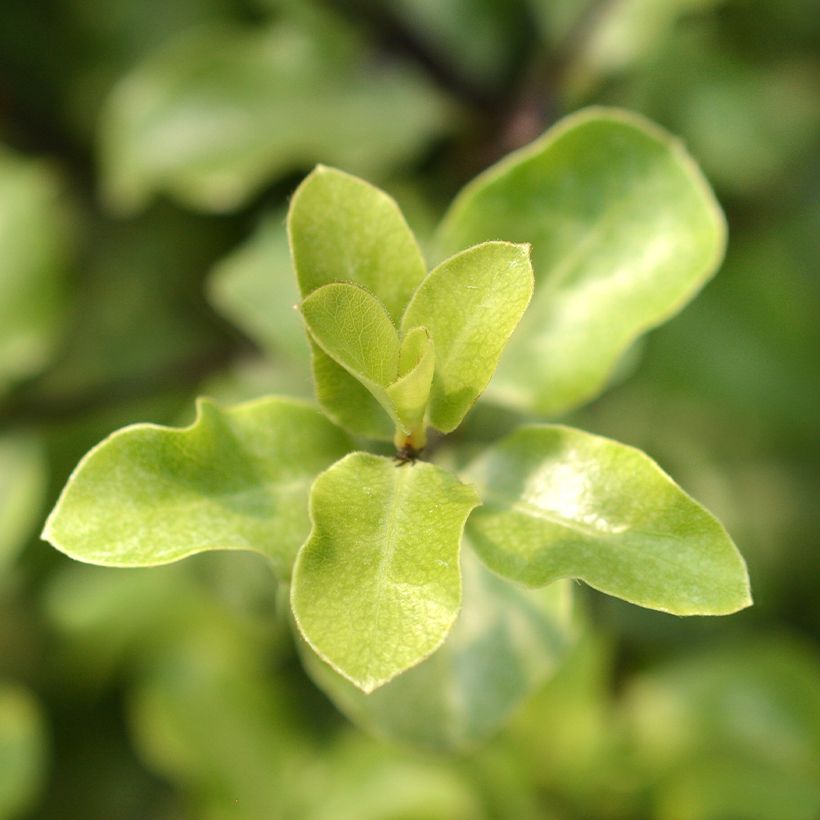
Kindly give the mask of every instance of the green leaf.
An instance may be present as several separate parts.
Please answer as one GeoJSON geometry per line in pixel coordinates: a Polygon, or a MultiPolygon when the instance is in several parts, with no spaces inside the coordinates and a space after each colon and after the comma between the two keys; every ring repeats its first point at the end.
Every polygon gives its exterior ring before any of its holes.
{"type": "Polygon", "coordinates": [[[501,725],[518,704],[550,676],[574,640],[570,582],[560,582],[542,590],[524,590],[487,571],[469,549],[462,550],[464,601],[459,617],[442,647],[426,660],[370,694],[364,694],[317,657],[302,641],[298,645],[309,675],[353,721],[379,737],[402,744],[436,752],[462,751],[482,740],[501,725]]]}
{"type": "Polygon", "coordinates": [[[423,426],[425,413],[429,399],[435,365],[435,354],[433,342],[426,328],[416,327],[407,333],[402,341],[399,356],[399,377],[387,389],[387,394],[393,405],[401,426],[408,435],[423,426]]]}
{"type": "Polygon", "coordinates": [[[33,533],[44,499],[48,477],[47,467],[42,447],[35,438],[22,434],[0,435],[0,575],[13,560],[26,541],[33,533]]]}
{"type": "Polygon", "coordinates": [[[369,65],[367,45],[328,14],[306,14],[278,9],[276,24],[243,27],[223,24],[189,29],[143,60],[116,85],[102,113],[100,138],[104,193],[109,205],[123,212],[141,209],[157,192],[164,192],[199,210],[226,211],[240,207],[278,175],[325,160],[373,177],[384,176],[395,164],[404,163],[448,127],[449,107],[425,77],[397,62],[369,65]]]}
{"type": "Polygon", "coordinates": [[[716,270],[723,256],[726,230],[722,213],[698,168],[676,140],[640,117],[617,110],[589,109],[571,116],[534,143],[503,160],[470,183],[456,199],[441,226],[438,239],[442,255],[496,237],[532,243],[532,258],[537,281],[535,298],[501,362],[490,391],[497,400],[530,411],[556,415],[599,394],[624,351],[639,335],[669,318],[684,306],[716,270]]]}
{"type": "Polygon", "coordinates": [[[36,372],[47,363],[57,337],[64,306],[63,280],[69,249],[67,215],[62,197],[62,184],[52,169],[42,163],[16,156],[0,145],[0,295],[0,394],[9,384],[36,372]]]}
{"type": "Polygon", "coordinates": [[[269,557],[279,578],[288,578],[293,558],[309,530],[307,499],[314,476],[350,449],[347,438],[309,405],[290,400],[266,398],[223,410],[208,400],[199,400],[197,419],[190,427],[177,430],[143,423],[119,430],[89,452],[75,469],[47,523],[42,537],[76,560],[111,566],[149,566],[171,562],[208,549],[249,550],[269,557]]]}
{"type": "Polygon", "coordinates": [[[353,453],[322,474],[313,485],[310,506],[313,529],[309,539],[299,552],[293,573],[292,608],[300,631],[313,649],[339,672],[367,693],[423,660],[443,642],[455,619],[462,599],[459,564],[460,542],[465,519],[478,502],[474,489],[459,482],[454,476],[428,463],[398,466],[388,459],[363,453],[353,453]]]}
{"type": "MultiPolygon", "coordinates": [[[[324,285],[341,281],[359,284],[382,302],[396,326],[411,296],[425,275],[426,267],[418,245],[394,200],[372,185],[343,172],[319,166],[301,184],[292,198],[288,218],[288,227],[292,257],[303,298],[324,285]]],[[[318,400],[330,417],[353,433],[374,438],[391,439],[393,431],[375,398],[352,376],[314,345],[314,375],[318,400]]]]}
{"type": "Polygon", "coordinates": [[[421,325],[427,327],[435,345],[435,366],[429,415],[431,424],[444,433],[456,428],[489,382],[505,344],[520,320],[532,296],[533,274],[529,259],[530,246],[499,242],[487,242],[455,255],[434,269],[416,291],[402,319],[402,330],[421,325]]]}
{"type": "Polygon", "coordinates": [[[520,428],[487,453],[466,472],[483,491],[484,506],[471,517],[468,528],[472,544],[489,567],[504,576],[535,587],[562,578],[578,578],[598,590],[642,606],[681,615],[729,614],[751,604],[748,578],[744,562],[722,525],[679,487],[644,453],[613,441],[566,427],[545,425],[520,428]]]}
{"type": "Polygon", "coordinates": [[[400,344],[397,331],[383,305],[361,286],[345,283],[331,283],[312,291],[301,303],[300,308],[310,334],[322,350],[367,388],[390,414],[392,407],[384,389],[398,377],[400,344]]]}

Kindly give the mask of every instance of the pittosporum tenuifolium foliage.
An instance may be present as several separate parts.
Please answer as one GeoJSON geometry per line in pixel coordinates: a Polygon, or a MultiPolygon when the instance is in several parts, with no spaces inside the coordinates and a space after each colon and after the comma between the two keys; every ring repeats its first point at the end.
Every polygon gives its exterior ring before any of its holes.
{"type": "Polygon", "coordinates": [[[278,396],[225,409],[203,398],[194,424],[182,430],[142,424],[119,430],[95,448],[78,465],[47,523],[43,537],[77,560],[112,566],[155,566],[206,550],[251,550],[268,557],[278,581],[289,586],[293,619],[307,668],[347,713],[390,734],[401,734],[405,702],[433,716],[458,701],[459,717],[419,742],[455,746],[488,731],[551,669],[573,637],[567,578],[633,603],[679,615],[731,613],[751,603],[745,564],[722,525],[644,454],[631,447],[559,424],[526,424],[485,449],[461,439],[430,454],[427,438],[456,430],[479,397],[534,418],[555,416],[601,392],[624,351],[640,334],[677,312],[715,271],[723,256],[725,228],[720,210],[694,163],[673,139],[642,119],[620,111],[588,110],[567,118],[535,143],[501,161],[464,188],[445,216],[431,245],[431,267],[393,199],[367,182],[334,169],[318,166],[293,194],[286,226],[301,297],[298,308],[309,339],[318,407],[278,396]],[[394,442],[398,459],[361,450],[353,439],[394,442]]]}

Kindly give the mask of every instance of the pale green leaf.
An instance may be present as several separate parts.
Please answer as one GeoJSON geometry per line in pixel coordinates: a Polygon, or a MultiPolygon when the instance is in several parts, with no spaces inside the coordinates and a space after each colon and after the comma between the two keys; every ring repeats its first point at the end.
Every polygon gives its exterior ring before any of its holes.
{"type": "Polygon", "coordinates": [[[327,14],[300,15],[280,10],[275,24],[253,26],[215,25],[187,30],[141,61],[116,85],[102,112],[100,138],[104,194],[111,206],[124,212],[142,208],[158,191],[167,193],[196,208],[220,212],[238,208],[278,175],[325,160],[370,176],[382,176],[398,163],[404,163],[448,127],[449,107],[425,77],[399,63],[369,65],[367,48],[358,37],[327,14]]]}
{"type": "MultiPolygon", "coordinates": [[[[426,267],[418,245],[394,200],[375,187],[355,177],[337,170],[319,166],[301,184],[292,198],[288,218],[291,253],[303,298],[319,287],[336,282],[351,282],[362,286],[383,303],[396,326],[411,296],[425,275],[426,267]]],[[[393,430],[375,398],[353,377],[314,345],[314,375],[317,397],[328,415],[351,432],[374,438],[392,438],[393,430]]]]}
{"type": "Polygon", "coordinates": [[[500,578],[485,569],[469,549],[462,550],[464,593],[463,609],[445,643],[431,657],[369,695],[362,692],[320,660],[302,641],[298,644],[307,669],[315,681],[354,722],[381,738],[430,751],[462,751],[482,740],[501,725],[519,703],[550,676],[574,639],[570,582],[560,582],[542,590],[525,590],[500,578]]]}
{"type": "Polygon", "coordinates": [[[400,423],[386,389],[398,376],[400,343],[396,329],[382,304],[362,287],[347,283],[331,283],[313,291],[301,302],[300,309],[312,338],[325,354],[342,367],[371,393],[396,424],[400,423]]]}
{"type": "Polygon", "coordinates": [[[723,256],[726,231],[723,216],[705,180],[682,146],[659,128],[637,116],[616,110],[590,109],[574,114],[529,146],[501,161],[468,185],[457,198],[441,225],[438,240],[443,255],[491,238],[531,242],[536,281],[536,296],[506,351],[490,389],[495,399],[527,410],[547,414],[560,413],[600,393],[623,352],[640,334],[671,317],[687,303],[717,268],[723,256]]]}
{"type": "Polygon", "coordinates": [[[402,339],[399,356],[399,377],[387,389],[387,394],[393,405],[401,426],[408,435],[423,425],[425,413],[429,399],[435,364],[435,355],[433,342],[426,328],[416,327],[409,331],[402,339]]]}
{"type": "Polygon", "coordinates": [[[37,525],[46,490],[48,475],[45,457],[40,443],[32,436],[21,434],[5,434],[0,437],[0,574],[14,559],[37,525]]]}
{"type": "Polygon", "coordinates": [[[537,587],[561,578],[579,578],[598,590],[639,605],[680,615],[732,613],[751,604],[749,581],[743,560],[721,524],[686,493],[643,452],[607,439],[562,426],[543,425],[520,428],[483,456],[466,473],[481,488],[484,506],[471,517],[467,529],[478,553],[491,568],[503,576],[537,587]]]}
{"type": "Polygon", "coordinates": [[[64,288],[63,282],[69,247],[66,215],[61,182],[53,170],[43,163],[16,156],[0,146],[0,286],[0,393],[12,382],[38,371],[48,360],[56,339],[63,310],[64,288]]]}
{"type": "Polygon", "coordinates": [[[353,453],[322,474],[313,485],[310,506],[313,529],[309,539],[300,551],[293,572],[292,607],[300,631],[316,652],[339,672],[367,693],[423,660],[443,642],[455,619],[462,601],[459,556],[464,520],[478,502],[474,489],[431,464],[421,462],[400,466],[388,459],[363,453],[353,453]]]}
{"type": "Polygon", "coordinates": [[[515,245],[505,242],[487,242],[457,254],[434,269],[415,293],[402,319],[403,331],[420,325],[428,328],[435,346],[435,368],[429,414],[430,424],[445,433],[456,428],[489,382],[505,344],[521,318],[532,296],[533,278],[528,245],[515,245]]]}
{"type": "Polygon", "coordinates": [[[76,560],[111,566],[145,566],[163,564],[209,549],[248,550],[268,556],[280,578],[288,578],[293,558],[309,531],[308,495],[314,476],[350,449],[347,438],[309,405],[286,399],[266,398],[223,410],[208,400],[199,400],[196,422],[181,430],[143,423],[119,430],[89,452],[74,471],[47,523],[42,537],[76,560]]]}
{"type": "Polygon", "coordinates": [[[369,390],[323,351],[315,343],[311,345],[313,357],[312,368],[316,396],[326,415],[339,425],[353,434],[373,439],[389,440],[393,437],[394,427],[384,409],[369,390]]]}
{"type": "Polygon", "coordinates": [[[301,302],[300,309],[310,333],[323,350],[355,377],[367,386],[374,385],[385,387],[397,378],[399,369],[399,340],[397,331],[383,305],[363,287],[347,283],[331,283],[313,291],[301,302]]]}
{"type": "Polygon", "coordinates": [[[2,684],[0,688],[0,818],[13,818],[21,816],[34,802],[44,779],[46,763],[46,741],[44,719],[39,705],[27,690],[8,684],[2,684]]]}
{"type": "Polygon", "coordinates": [[[288,218],[291,252],[303,297],[322,285],[337,281],[353,282],[366,288],[384,304],[389,315],[397,325],[410,298],[425,275],[426,267],[421,251],[396,202],[381,190],[359,178],[332,168],[318,166],[301,184],[292,197],[288,218]]]}

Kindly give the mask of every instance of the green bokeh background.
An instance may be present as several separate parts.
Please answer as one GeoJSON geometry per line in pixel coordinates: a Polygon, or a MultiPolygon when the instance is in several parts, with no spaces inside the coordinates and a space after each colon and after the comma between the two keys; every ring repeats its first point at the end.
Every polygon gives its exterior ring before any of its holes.
{"type": "MultiPolygon", "coordinates": [[[[416,818],[807,820],[820,816],[820,701],[818,532],[820,477],[820,255],[820,16],[811,0],[190,0],[159,4],[128,0],[5,0],[0,7],[0,763],[0,817],[105,819],[416,818]],[[690,306],[634,348],[608,392],[565,420],[644,449],[725,522],[749,564],[756,606],[728,619],[679,619],[639,609],[578,587],[589,621],[585,636],[558,672],[487,744],[457,756],[430,756],[375,739],[343,718],[302,671],[271,576],[256,556],[213,554],[155,570],[105,570],[73,563],[37,538],[44,517],[76,461],[98,440],[127,422],[187,422],[199,393],[230,401],[276,392],[310,395],[304,346],[289,307],[296,299],[280,232],[288,195],[317,161],[364,175],[396,196],[422,239],[464,182],[565,115],[590,103],[638,110],[682,138],[713,184],[730,222],[730,244],[723,269],[690,306]],[[259,288],[269,287],[280,313],[266,316],[259,288]]],[[[490,438],[506,421],[478,410],[469,422],[471,436],[490,438]]]]}

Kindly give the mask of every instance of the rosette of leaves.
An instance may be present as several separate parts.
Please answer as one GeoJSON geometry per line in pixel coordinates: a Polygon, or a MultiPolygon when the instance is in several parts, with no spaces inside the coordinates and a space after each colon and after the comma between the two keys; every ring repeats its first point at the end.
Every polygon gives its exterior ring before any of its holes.
{"type": "Polygon", "coordinates": [[[592,110],[574,115],[467,186],[445,217],[437,238],[441,261],[430,270],[395,201],[361,179],[321,165],[303,182],[291,200],[287,231],[301,298],[298,306],[311,346],[318,408],[286,398],[269,398],[226,409],[201,399],[196,422],[182,430],[139,424],[115,433],[86,456],[73,474],[46,525],[44,537],[75,559],[113,566],[160,565],[207,549],[252,550],[268,557],[279,581],[289,584],[292,615],[310,671],[346,712],[378,733],[428,747],[462,748],[488,732],[554,667],[574,635],[566,585],[569,578],[639,605],[679,615],[727,614],[751,603],[745,564],[722,525],[643,453],[620,443],[560,425],[528,423],[482,453],[458,475],[423,457],[429,431],[454,432],[494,376],[491,395],[532,415],[563,411],[600,391],[625,348],[642,332],[677,311],[714,271],[722,257],[726,229],[719,209],[693,162],[675,141],[638,117],[616,111],[592,110]],[[394,441],[396,459],[356,449],[352,438],[394,441]],[[422,714],[423,729],[406,715],[422,714]]]}

